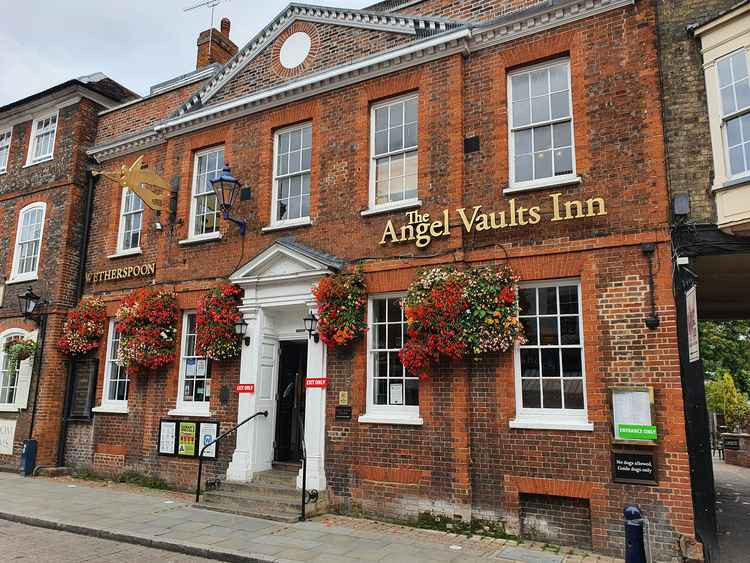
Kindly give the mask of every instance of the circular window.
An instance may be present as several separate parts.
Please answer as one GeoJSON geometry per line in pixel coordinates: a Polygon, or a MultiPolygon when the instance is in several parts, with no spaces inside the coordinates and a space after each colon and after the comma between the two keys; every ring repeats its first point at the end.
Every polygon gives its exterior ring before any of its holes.
{"type": "Polygon", "coordinates": [[[311,46],[311,38],[306,32],[296,32],[289,36],[284,42],[281,48],[279,57],[282,66],[288,69],[294,69],[304,62],[310,52],[311,46]]]}

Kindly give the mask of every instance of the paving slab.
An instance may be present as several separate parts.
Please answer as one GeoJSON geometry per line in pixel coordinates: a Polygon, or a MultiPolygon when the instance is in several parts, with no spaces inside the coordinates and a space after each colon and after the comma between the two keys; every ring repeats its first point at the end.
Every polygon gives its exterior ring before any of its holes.
{"type": "MultiPolygon", "coordinates": [[[[566,550],[556,554],[543,550],[543,544],[531,544],[508,540],[473,537],[327,514],[309,521],[288,524],[194,508],[190,495],[145,490],[136,487],[73,480],[67,477],[53,478],[25,478],[9,473],[0,473],[0,518],[41,527],[143,546],[122,555],[124,561],[137,561],[139,550],[154,548],[215,560],[259,563],[350,562],[381,561],[385,563],[457,562],[492,561],[555,563],[582,559],[581,554],[595,558],[589,552],[566,550]]],[[[116,555],[108,552],[103,558],[116,555]]]]}

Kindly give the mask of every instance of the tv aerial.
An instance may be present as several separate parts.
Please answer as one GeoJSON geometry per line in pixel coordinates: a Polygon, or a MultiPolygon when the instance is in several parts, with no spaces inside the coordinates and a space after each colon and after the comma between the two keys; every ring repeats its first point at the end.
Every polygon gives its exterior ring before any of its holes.
{"type": "Polygon", "coordinates": [[[212,34],[214,26],[214,18],[215,8],[221,4],[230,0],[205,0],[183,9],[183,12],[187,12],[203,7],[210,8],[211,12],[210,19],[209,36],[208,53],[210,57],[212,41],[212,34]]]}

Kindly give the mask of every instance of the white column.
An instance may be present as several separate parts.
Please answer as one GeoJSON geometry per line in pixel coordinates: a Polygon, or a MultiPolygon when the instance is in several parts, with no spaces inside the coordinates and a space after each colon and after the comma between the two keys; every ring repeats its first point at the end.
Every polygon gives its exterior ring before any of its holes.
{"type": "MultiPolygon", "coordinates": [[[[248,324],[247,334],[250,338],[250,345],[242,345],[240,372],[240,383],[258,385],[257,377],[258,371],[260,342],[262,342],[263,318],[262,310],[257,307],[241,306],[240,310],[244,319],[248,324]]],[[[254,429],[254,421],[250,421],[237,430],[236,439],[236,447],[227,470],[227,481],[250,481],[252,477],[252,458],[255,434],[254,429]]],[[[256,393],[243,393],[239,395],[237,422],[241,422],[256,411],[256,393]]]]}
{"type": "MultiPolygon", "coordinates": [[[[326,416],[326,388],[306,388],[305,419],[305,441],[307,453],[307,479],[306,488],[321,491],[326,488],[326,481],[324,464],[326,416]]],[[[308,341],[307,370],[307,378],[318,378],[327,377],[326,368],[326,346],[321,342],[316,343],[311,337],[308,341]]],[[[300,470],[297,480],[297,488],[302,488],[302,470],[300,470]]],[[[306,304],[308,308],[316,313],[316,302],[306,304]]]]}

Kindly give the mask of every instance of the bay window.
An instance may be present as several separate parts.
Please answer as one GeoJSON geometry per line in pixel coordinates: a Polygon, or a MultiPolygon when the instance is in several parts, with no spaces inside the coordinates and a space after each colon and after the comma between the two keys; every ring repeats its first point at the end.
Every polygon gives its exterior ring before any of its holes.
{"type": "Polygon", "coordinates": [[[747,175],[750,171],[750,79],[748,75],[747,52],[744,48],[718,60],[717,67],[721,102],[722,124],[725,130],[725,136],[729,174],[730,178],[734,178],[747,175]]]}

